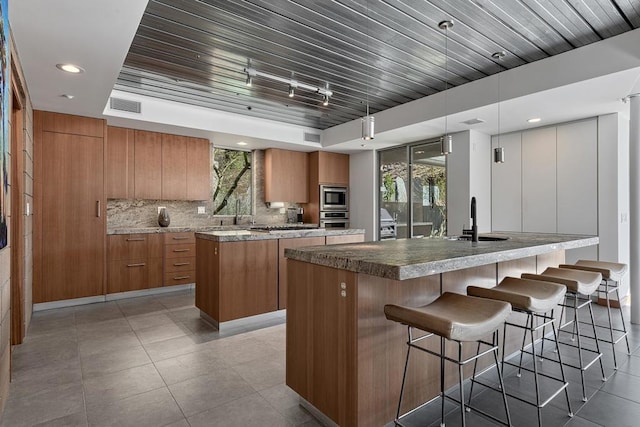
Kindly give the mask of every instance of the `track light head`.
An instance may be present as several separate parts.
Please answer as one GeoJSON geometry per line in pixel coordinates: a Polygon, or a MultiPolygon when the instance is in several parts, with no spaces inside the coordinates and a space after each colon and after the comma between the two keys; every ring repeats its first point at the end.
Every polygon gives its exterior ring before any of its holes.
{"type": "Polygon", "coordinates": [[[293,85],[289,85],[288,93],[288,97],[293,98],[295,94],[295,89],[293,85]]]}
{"type": "Polygon", "coordinates": [[[247,73],[246,84],[247,87],[251,87],[253,82],[253,79],[251,75],[247,73]]]}
{"type": "Polygon", "coordinates": [[[329,104],[329,97],[326,93],[323,97],[323,100],[322,105],[324,106],[328,106],[329,104]]]}

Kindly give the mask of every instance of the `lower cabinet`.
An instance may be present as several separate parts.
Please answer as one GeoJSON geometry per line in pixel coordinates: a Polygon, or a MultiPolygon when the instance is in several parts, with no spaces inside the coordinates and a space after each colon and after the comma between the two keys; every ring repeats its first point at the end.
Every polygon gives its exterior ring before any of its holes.
{"type": "Polygon", "coordinates": [[[157,234],[130,234],[126,235],[108,235],[108,250],[107,293],[114,293],[146,289],[163,286],[163,267],[162,236],[157,234]]]}
{"type": "Polygon", "coordinates": [[[277,311],[278,305],[278,239],[248,241],[220,242],[198,238],[197,243],[196,306],[218,323],[269,312],[277,311]]]}
{"type": "Polygon", "coordinates": [[[196,278],[196,261],[195,238],[194,232],[183,232],[179,233],[164,233],[164,278],[163,282],[164,286],[168,286],[184,284],[194,283],[196,278]]]}
{"type": "Polygon", "coordinates": [[[279,253],[278,262],[279,266],[278,271],[278,309],[285,309],[286,307],[287,277],[286,258],[284,254],[286,248],[295,248],[307,246],[325,245],[325,237],[309,237],[305,238],[278,239],[278,249],[279,253]]]}
{"type": "Polygon", "coordinates": [[[347,235],[326,236],[326,244],[329,245],[335,244],[352,243],[357,243],[364,242],[364,238],[365,238],[364,234],[351,234],[347,235]]]}

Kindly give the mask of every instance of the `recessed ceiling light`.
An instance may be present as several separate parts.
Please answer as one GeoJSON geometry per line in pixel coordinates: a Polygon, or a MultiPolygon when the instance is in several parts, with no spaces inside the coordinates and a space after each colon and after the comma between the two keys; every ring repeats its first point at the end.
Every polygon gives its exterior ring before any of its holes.
{"type": "Polygon", "coordinates": [[[70,100],[74,98],[74,95],[68,94],[62,94],[61,97],[65,98],[70,100]]]}
{"type": "Polygon", "coordinates": [[[532,118],[527,120],[528,123],[537,123],[541,121],[541,118],[532,118]]]}
{"type": "Polygon", "coordinates": [[[241,141],[236,143],[238,144],[236,145],[245,146],[249,144],[246,142],[241,141]]]}
{"type": "Polygon", "coordinates": [[[71,73],[76,74],[84,72],[84,71],[85,70],[80,67],[73,64],[56,64],[56,67],[61,70],[67,72],[71,73]]]}

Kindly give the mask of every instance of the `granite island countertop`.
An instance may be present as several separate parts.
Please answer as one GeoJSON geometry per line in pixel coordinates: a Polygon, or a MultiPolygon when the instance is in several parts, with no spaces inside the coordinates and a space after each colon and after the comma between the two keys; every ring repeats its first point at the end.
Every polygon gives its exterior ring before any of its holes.
{"type": "Polygon", "coordinates": [[[246,230],[221,230],[205,232],[196,232],[196,238],[222,242],[247,241],[273,239],[286,239],[293,238],[314,237],[337,236],[360,234],[364,234],[366,230],[353,228],[346,229],[307,228],[309,229],[275,230],[268,231],[246,230]]]}
{"type": "Polygon", "coordinates": [[[504,261],[518,259],[556,251],[583,247],[599,244],[598,236],[527,233],[498,233],[509,239],[502,241],[481,241],[473,245],[470,241],[456,240],[444,238],[434,239],[406,239],[344,244],[338,245],[285,249],[285,256],[290,259],[396,280],[404,280],[504,261]]]}
{"type": "MultiPolygon", "coordinates": [[[[224,231],[241,231],[246,230],[259,225],[242,224],[244,225],[223,225],[201,226],[176,226],[162,227],[158,226],[146,227],[107,227],[107,235],[132,234],[163,233],[188,232],[201,232],[224,231]]],[[[286,224],[282,226],[285,226],[289,225],[293,227],[306,227],[314,229],[318,228],[318,224],[305,224],[301,225],[297,224],[286,224]]]]}

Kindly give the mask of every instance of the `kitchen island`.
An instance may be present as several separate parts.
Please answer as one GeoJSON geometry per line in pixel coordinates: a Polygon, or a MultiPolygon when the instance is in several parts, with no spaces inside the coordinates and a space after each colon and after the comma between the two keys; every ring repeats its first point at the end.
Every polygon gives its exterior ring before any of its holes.
{"type": "Polygon", "coordinates": [[[287,283],[284,253],[286,248],[306,246],[321,246],[339,243],[362,242],[364,238],[364,229],[332,229],[299,227],[301,229],[227,230],[196,233],[196,306],[200,311],[203,318],[220,329],[228,321],[269,313],[286,308],[287,283]]]}
{"type": "MultiPolygon", "coordinates": [[[[380,426],[394,420],[406,353],[406,328],[385,318],[383,308],[385,304],[420,306],[431,302],[444,292],[465,293],[468,285],[493,287],[506,276],[518,276],[522,273],[539,273],[549,266],[556,266],[564,261],[565,250],[598,244],[598,238],[592,236],[522,233],[503,233],[507,240],[472,243],[468,241],[441,239],[410,239],[321,247],[290,249],[286,251],[288,276],[287,313],[286,383],[302,397],[301,403],[317,414],[341,426],[380,426]]],[[[439,360],[419,353],[410,360],[403,412],[436,396],[439,392],[439,360]]],[[[447,364],[447,379],[455,379],[453,364],[447,364]]],[[[508,342],[507,353],[517,348],[519,344],[515,339],[508,342]]],[[[464,373],[470,376],[469,365],[464,373]]]]}

